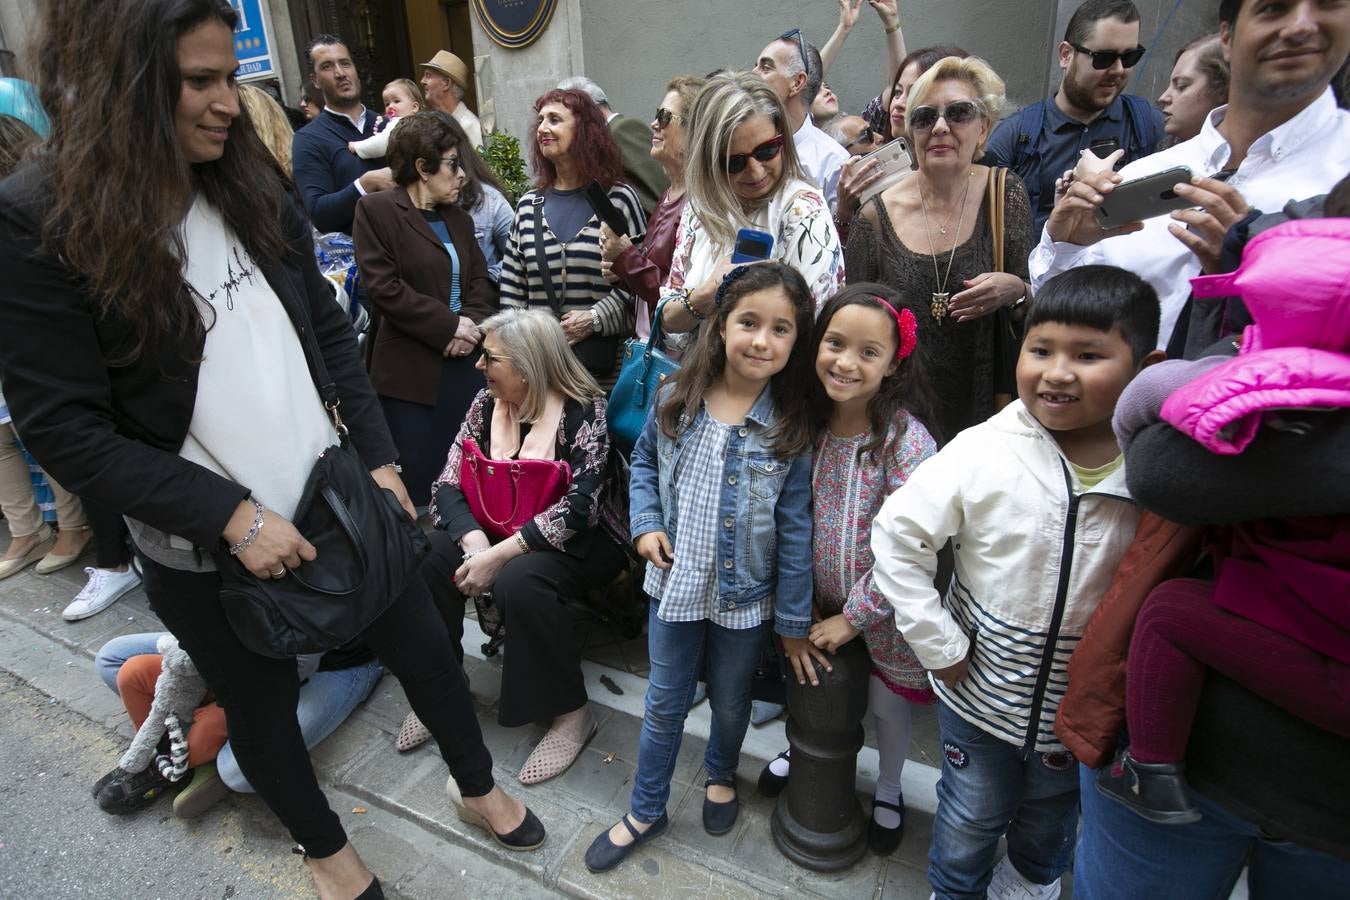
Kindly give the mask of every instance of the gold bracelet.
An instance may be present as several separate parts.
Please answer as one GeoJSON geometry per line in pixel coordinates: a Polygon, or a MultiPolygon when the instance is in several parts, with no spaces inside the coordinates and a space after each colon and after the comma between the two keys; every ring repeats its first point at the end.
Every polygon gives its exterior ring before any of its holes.
{"type": "Polygon", "coordinates": [[[530,548],[520,532],[517,532],[514,537],[522,553],[527,554],[530,552],[530,548]]]}
{"type": "Polygon", "coordinates": [[[885,34],[888,35],[892,34],[897,31],[901,28],[901,23],[899,19],[897,21],[893,26],[886,27],[884,31],[885,34]]]}

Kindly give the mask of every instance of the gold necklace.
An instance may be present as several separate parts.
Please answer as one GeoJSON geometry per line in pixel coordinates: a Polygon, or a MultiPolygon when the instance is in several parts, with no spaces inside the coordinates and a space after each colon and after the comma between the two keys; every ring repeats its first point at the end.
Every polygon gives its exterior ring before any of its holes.
{"type": "MultiPolygon", "coordinates": [[[[930,313],[935,320],[941,321],[947,316],[950,297],[950,293],[947,289],[948,283],[957,245],[952,245],[945,275],[939,273],[938,262],[929,224],[927,205],[921,182],[916,182],[919,190],[926,231],[935,273],[936,289],[932,294],[930,305],[930,313]]],[[[960,216],[957,227],[958,237],[962,229],[966,203],[974,170],[971,171],[960,201],[960,216]]],[[[947,230],[943,227],[939,230],[945,235],[947,230]]]]}

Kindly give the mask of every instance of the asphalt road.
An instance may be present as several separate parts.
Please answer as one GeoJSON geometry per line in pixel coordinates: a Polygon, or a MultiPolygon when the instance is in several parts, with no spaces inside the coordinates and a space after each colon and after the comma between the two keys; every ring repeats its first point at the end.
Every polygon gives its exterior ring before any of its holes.
{"type": "Polygon", "coordinates": [[[306,869],[298,857],[289,854],[286,833],[256,798],[233,798],[192,822],[172,818],[169,797],[132,816],[114,817],[101,812],[88,791],[96,777],[112,768],[124,747],[117,737],[4,672],[0,672],[0,898],[206,898],[301,897],[313,895],[306,869]]]}

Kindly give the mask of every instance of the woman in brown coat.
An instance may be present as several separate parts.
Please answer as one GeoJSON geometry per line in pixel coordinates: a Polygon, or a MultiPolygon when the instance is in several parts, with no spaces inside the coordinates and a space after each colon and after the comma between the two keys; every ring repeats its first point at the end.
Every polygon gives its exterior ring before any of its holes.
{"type": "Polygon", "coordinates": [[[455,205],[463,179],[460,158],[474,150],[462,144],[437,113],[420,113],[400,121],[389,143],[388,158],[398,188],[363,197],[358,204],[353,229],[355,252],[365,290],[371,304],[372,324],[366,347],[369,372],[395,442],[411,499],[418,507],[429,504],[431,484],[438,475],[468,406],[485,382],[474,366],[479,336],[477,324],[497,310],[498,298],[469,215],[455,205]]]}

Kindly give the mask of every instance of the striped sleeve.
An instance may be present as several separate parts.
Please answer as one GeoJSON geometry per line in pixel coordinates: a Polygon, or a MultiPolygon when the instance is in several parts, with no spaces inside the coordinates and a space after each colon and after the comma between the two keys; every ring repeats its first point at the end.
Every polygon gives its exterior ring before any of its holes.
{"type": "Polygon", "coordinates": [[[528,192],[518,203],[508,242],[502,263],[500,285],[500,303],[502,307],[522,307],[528,304],[529,295],[525,261],[523,256],[522,223],[526,215],[531,208],[530,202],[534,196],[534,192],[528,192]]]}

